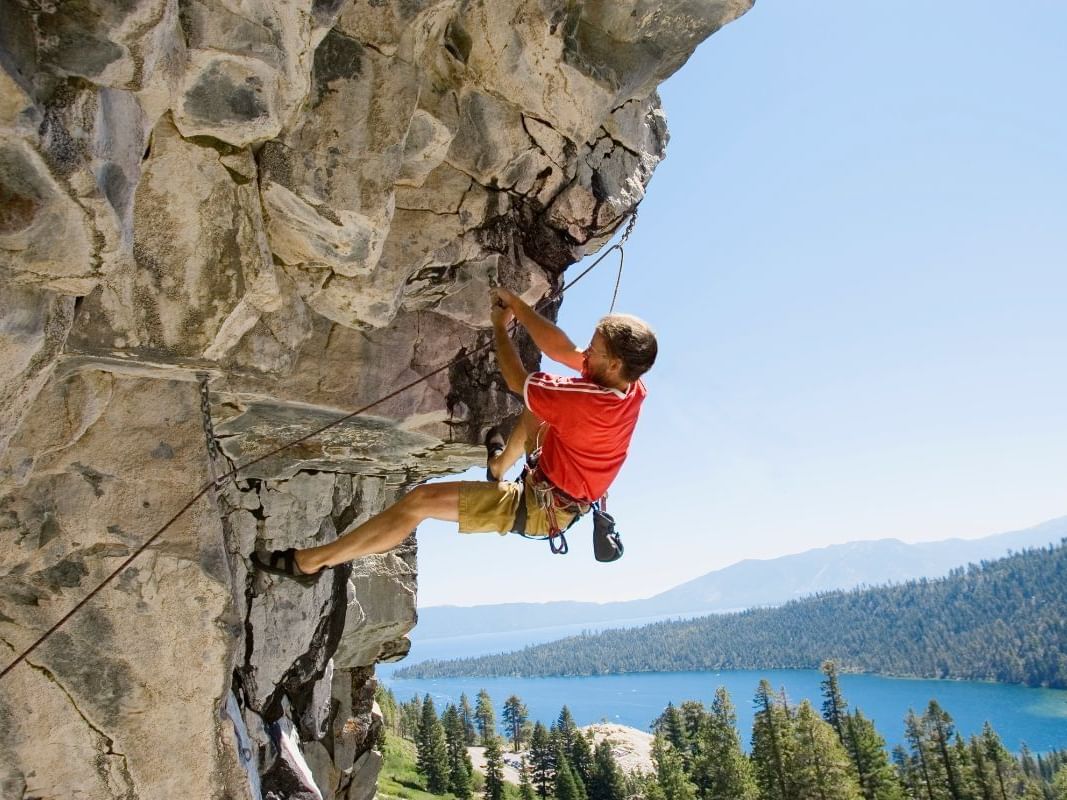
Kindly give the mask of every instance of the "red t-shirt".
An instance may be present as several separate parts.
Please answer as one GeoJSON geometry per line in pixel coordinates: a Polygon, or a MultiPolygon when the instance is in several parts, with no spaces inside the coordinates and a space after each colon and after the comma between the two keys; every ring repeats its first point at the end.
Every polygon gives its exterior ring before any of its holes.
{"type": "Polygon", "coordinates": [[[547,478],[564,492],[578,499],[597,500],[604,494],[624,463],[642,403],[648,391],[640,380],[632,382],[626,392],[601,386],[583,378],[558,376],[543,372],[534,372],[527,376],[524,388],[524,399],[531,412],[548,424],[541,441],[540,467],[547,478]]]}

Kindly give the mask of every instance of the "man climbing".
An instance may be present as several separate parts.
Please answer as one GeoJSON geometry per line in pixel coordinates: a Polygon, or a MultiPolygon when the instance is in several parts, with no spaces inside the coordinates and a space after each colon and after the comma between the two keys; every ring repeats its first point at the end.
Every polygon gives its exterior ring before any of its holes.
{"type": "Polygon", "coordinates": [[[658,350],[655,335],[647,324],[635,317],[615,313],[599,320],[589,346],[581,351],[561,329],[506,289],[490,290],[491,314],[498,365],[509,389],[524,397],[526,409],[506,442],[494,429],[487,434],[488,465],[486,482],[453,481],[419,485],[390,507],[325,546],[253,554],[252,560],[259,569],[310,583],[319,571],[365,555],[386,552],[401,542],[427,518],[457,522],[460,533],[517,531],[546,536],[564,529],[606,491],[623,464],[646,390],[640,378],[653,364],[658,350]],[[526,328],[536,346],[549,358],[582,373],[580,378],[556,376],[542,371],[528,373],[507,333],[512,318],[526,328]],[[531,467],[522,484],[499,480],[525,450],[531,467]]]}

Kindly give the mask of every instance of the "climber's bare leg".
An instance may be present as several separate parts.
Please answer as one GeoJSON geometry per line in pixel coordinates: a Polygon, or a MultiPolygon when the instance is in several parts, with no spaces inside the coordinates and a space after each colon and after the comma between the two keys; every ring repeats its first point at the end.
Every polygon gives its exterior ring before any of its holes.
{"type": "Polygon", "coordinates": [[[443,482],[418,486],[394,504],[329,544],[297,551],[295,556],[297,565],[302,572],[310,574],[326,567],[331,567],[362,556],[386,552],[402,542],[420,523],[429,518],[457,522],[459,509],[459,482],[443,482]]]}
{"type": "Polygon", "coordinates": [[[516,462],[526,452],[532,452],[536,445],[537,432],[543,422],[528,409],[524,409],[518,421],[509,436],[504,450],[497,457],[488,459],[488,465],[493,475],[500,479],[516,462]]]}

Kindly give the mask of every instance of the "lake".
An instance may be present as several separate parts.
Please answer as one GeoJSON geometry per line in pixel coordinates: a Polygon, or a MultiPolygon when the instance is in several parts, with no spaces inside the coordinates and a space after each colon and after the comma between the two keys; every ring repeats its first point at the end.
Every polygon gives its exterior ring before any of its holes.
{"type": "MultiPolygon", "coordinates": [[[[669,701],[677,705],[686,700],[699,700],[709,706],[717,686],[725,686],[735,704],[743,743],[747,746],[753,717],[752,700],[759,681],[765,677],[777,689],[784,687],[791,704],[806,698],[819,710],[821,672],[810,670],[782,670],[656,673],[560,678],[506,678],[396,679],[392,673],[402,666],[433,658],[448,658],[506,651],[587,631],[621,626],[619,622],[597,626],[588,624],[420,641],[414,631],[411,655],[401,664],[379,665],[377,674],[401,702],[429,692],[440,712],[448,702],[456,702],[464,691],[472,701],[482,687],[491,695],[498,717],[505,698],[515,693],[527,704],[531,719],[551,723],[566,703],[579,726],[605,720],[646,730],[669,701]]],[[[845,674],[839,677],[842,691],[851,708],[858,708],[874,722],[890,747],[903,742],[904,717],[910,707],[920,714],[933,697],[949,713],[965,738],[979,732],[987,719],[1009,749],[1017,751],[1024,742],[1034,752],[1067,748],[1067,691],[1031,688],[979,682],[905,679],[845,674]]],[[[629,620],[627,626],[653,620],[629,620]]]]}

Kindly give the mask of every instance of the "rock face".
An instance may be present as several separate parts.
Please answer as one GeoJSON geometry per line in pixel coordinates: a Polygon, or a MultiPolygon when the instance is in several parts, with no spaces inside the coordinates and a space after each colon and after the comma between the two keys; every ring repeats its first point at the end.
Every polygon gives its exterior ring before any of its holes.
{"type": "Polygon", "coordinates": [[[149,539],[215,475],[256,460],[194,504],[0,683],[0,795],[45,798],[371,798],[378,766],[373,664],[405,655],[415,615],[415,541],[324,575],[311,589],[248,571],[252,550],[327,542],[426,478],[460,470],[479,460],[484,429],[518,413],[488,350],[486,287],[503,284],[534,302],[558,286],[565,267],[602,246],[634,211],[664,151],[668,134],[655,89],[710,34],[748,9],[751,0],[626,0],[617,3],[514,0],[151,0],[55,2],[0,0],[0,660],[6,666],[149,539]],[[274,449],[376,400],[464,354],[473,355],[364,413],[279,453],[274,449]],[[199,374],[207,381],[213,444],[206,438],[199,374]]]}

